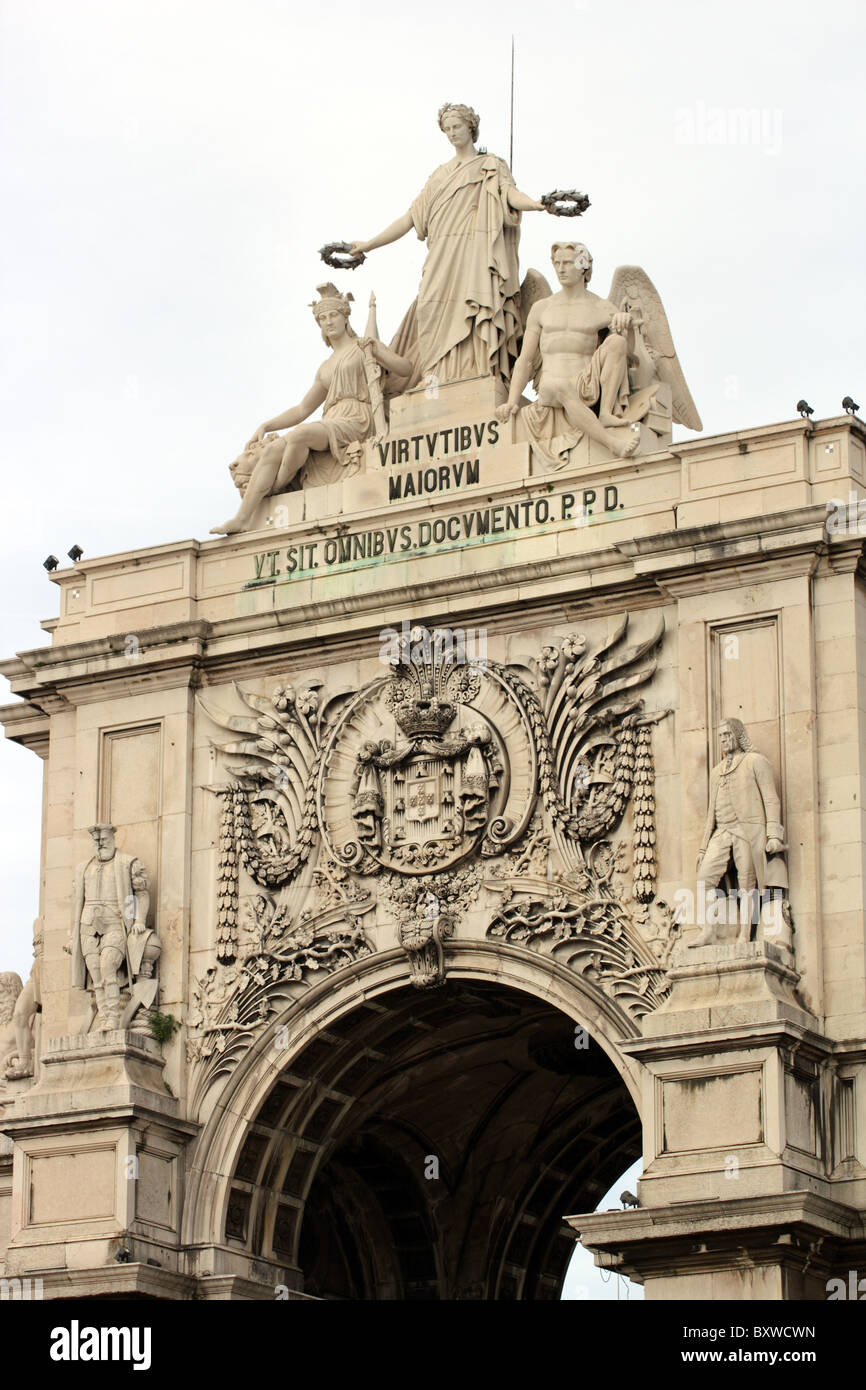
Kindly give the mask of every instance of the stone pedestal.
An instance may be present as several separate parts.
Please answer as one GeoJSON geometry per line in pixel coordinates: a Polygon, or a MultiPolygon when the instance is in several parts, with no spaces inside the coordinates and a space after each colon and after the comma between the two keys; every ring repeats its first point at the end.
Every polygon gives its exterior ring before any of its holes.
{"type": "Polygon", "coordinates": [[[824,1298],[826,1281],[854,1256],[864,1235],[862,1216],[841,1202],[829,1176],[843,1155],[839,1124],[842,1102],[834,1077],[833,1044],[821,1035],[818,1022],[797,998],[798,977],[788,952],[763,941],[681,949],[673,954],[668,1000],[644,1021],[644,1038],[626,1043],[624,1050],[644,1064],[644,1173],[638,1186],[642,1210],[568,1218],[601,1265],[610,1265],[645,1283],[647,1298],[824,1298]]]}
{"type": "Polygon", "coordinates": [[[667,1000],[645,1021],[644,1037],[660,1037],[743,1024],[751,1025],[786,1019],[806,1029],[817,1028],[817,1022],[795,995],[799,980],[790,952],[766,942],[732,942],[723,944],[678,949],[673,952],[668,975],[672,988],[667,1000]]]}
{"type": "MultiPolygon", "coordinates": [[[[159,1045],[147,1035],[117,1029],[109,1032],[48,1039],[41,1059],[41,1082],[7,1105],[3,1131],[14,1140],[11,1235],[6,1268],[12,1276],[38,1272],[57,1294],[94,1292],[130,1291],[130,1265],[148,1269],[150,1283],[181,1274],[178,1249],[183,1180],[183,1150],[199,1127],[180,1118],[179,1104],[163,1081],[163,1061],[159,1045]]],[[[187,1297],[181,1290],[167,1296],[187,1297]]]]}
{"type": "Polygon", "coordinates": [[[432,380],[391,399],[389,427],[391,435],[401,435],[440,421],[450,423],[456,420],[469,423],[474,419],[485,420],[492,418],[497,407],[506,401],[508,393],[507,387],[497,376],[479,376],[442,385],[432,380]]]}
{"type": "MultiPolygon", "coordinates": [[[[316,470],[302,487],[264,499],[251,531],[279,535],[289,526],[302,523],[320,524],[347,515],[391,511],[394,503],[426,497],[438,501],[501,487],[531,485],[531,478],[557,477],[561,472],[594,475],[601,468],[618,477],[637,474],[638,458],[618,462],[604,445],[584,436],[571,452],[567,467],[555,470],[532,448],[520,416],[501,423],[494,412],[507,398],[506,388],[498,378],[480,376],[442,385],[424,384],[391,399],[387,436],[364,443],[359,463],[316,470]]],[[[661,435],[658,415],[636,422],[626,421],[612,430],[622,441],[630,440],[636,429],[639,435],[639,458],[656,454],[670,443],[669,429],[661,435]]],[[[305,569],[303,549],[295,556],[297,570],[305,569]]],[[[599,498],[599,512],[604,489],[593,491],[589,477],[590,494],[599,498]]]]}
{"type": "Polygon", "coordinates": [[[683,1201],[672,1206],[567,1217],[567,1221],[579,1234],[583,1244],[593,1251],[598,1267],[612,1269],[644,1285],[647,1300],[826,1300],[828,1282],[834,1278],[846,1279],[849,1268],[862,1269],[866,1250],[866,1233],[861,1212],[807,1192],[783,1192],[771,1196],[737,1199],[724,1203],[683,1201]]]}
{"type": "Polygon", "coordinates": [[[42,1071],[39,1082],[22,1096],[14,1114],[39,1113],[44,1099],[55,1105],[60,1093],[67,1093],[71,1108],[89,1108],[93,1101],[92,1093],[110,1087],[125,1087],[151,1102],[153,1092],[161,1100],[168,1092],[162,1077],[164,1063],[160,1046],[148,1033],[117,1029],[48,1039],[41,1060],[42,1071]]]}

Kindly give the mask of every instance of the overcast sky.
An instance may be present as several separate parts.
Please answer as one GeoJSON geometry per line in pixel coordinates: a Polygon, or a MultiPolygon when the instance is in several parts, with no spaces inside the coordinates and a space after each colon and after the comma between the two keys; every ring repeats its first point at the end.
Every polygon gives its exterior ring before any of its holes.
{"type": "MultiPolygon", "coordinates": [[[[44,644],[40,620],[57,614],[57,594],[40,563],[78,543],[89,556],[199,536],[236,507],[227,466],[258,424],[301,398],[324,352],[308,306],[327,271],[316,254],[324,241],[371,237],[401,213],[450,151],[435,116],[444,100],[470,102],[482,115],[480,142],[507,159],[510,37],[517,49],[514,171],[519,187],[536,197],[552,188],[578,187],[593,203],[579,224],[528,213],[523,220],[520,263],[547,271],[551,239],[577,228],[595,255],[594,290],[605,294],[617,263],[642,264],[663,297],[680,359],[708,434],[788,419],[804,394],[820,416],[838,414],[843,394],[865,400],[863,0],[729,0],[723,7],[686,0],[549,0],[488,2],[291,4],[283,0],[0,0],[2,403],[4,508],[2,655],[44,644]]],[[[4,934],[0,967],[29,970],[31,921],[37,909],[40,765],[33,753],[0,745],[4,934]]],[[[390,337],[415,294],[425,248],[412,236],[372,254],[360,272],[334,277],[358,299],[355,326],[362,329],[371,287],[377,291],[381,336],[390,337]]]]}

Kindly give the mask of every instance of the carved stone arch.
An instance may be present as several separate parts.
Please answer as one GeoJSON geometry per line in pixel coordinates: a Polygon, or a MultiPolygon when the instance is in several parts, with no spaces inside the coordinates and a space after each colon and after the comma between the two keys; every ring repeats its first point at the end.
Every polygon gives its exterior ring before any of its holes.
{"type": "MultiPolygon", "coordinates": [[[[441,1030],[443,1055],[453,1048],[461,1009],[490,1006],[491,1031],[507,1036],[509,1006],[523,1038],[536,1016],[559,1020],[557,1047],[573,1045],[575,1029],[585,1029],[591,1038],[593,1065],[603,1077],[592,1096],[593,1119],[578,1125],[565,1108],[546,1133],[530,1136],[531,1160],[515,1188],[511,1207],[490,1228],[489,1241],[496,1254],[489,1280],[469,1272],[445,1294],[429,1291],[441,1285],[442,1251],[408,1260],[395,1236],[390,1270],[376,1275],[379,1290],[392,1286],[400,1267],[403,1291],[376,1297],[554,1297],[567,1251],[556,1247],[573,1190],[601,1197],[596,1185],[608,1175],[611,1182],[638,1152],[640,1081],[638,1064],[623,1054],[619,1044],[638,1034],[636,1023],[615,1000],[551,959],[507,944],[454,942],[449,948],[449,974],[446,989],[421,995],[406,986],[405,960],[398,951],[384,952],[331,975],[286,1009],[275,1025],[287,1031],[292,1045],[282,1053],[273,1048],[273,1028],[267,1027],[237,1066],[199,1136],[189,1169],[184,1217],[184,1242],[194,1247],[228,1248],[256,1267],[298,1272],[305,1210],[321,1173],[340,1173],[353,1135],[393,1147],[395,1168],[408,1162],[414,1176],[415,1196],[408,1181],[400,1210],[419,1225],[426,1196],[421,1170],[425,1137],[406,1128],[383,1135],[364,1111],[364,1069],[377,1081],[406,1047],[406,1031],[416,1040],[424,1029],[425,1058],[434,1057],[441,1030]],[[580,1173],[580,1164],[568,1155],[569,1135],[599,1155],[598,1175],[580,1173]]],[[[480,1160],[472,1177],[443,1170],[436,1200],[448,1203],[469,1190],[459,1184],[476,1182],[481,1230],[492,1194],[480,1160]]],[[[491,1103],[490,1133],[511,1104],[505,1088],[491,1103]]],[[[337,1197],[348,1213],[354,1204],[349,1180],[337,1197]]]]}

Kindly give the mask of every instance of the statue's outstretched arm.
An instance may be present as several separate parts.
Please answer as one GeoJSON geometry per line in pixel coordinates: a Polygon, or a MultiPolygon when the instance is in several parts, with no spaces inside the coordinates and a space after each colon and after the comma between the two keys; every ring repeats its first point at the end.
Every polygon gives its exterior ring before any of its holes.
{"type": "Polygon", "coordinates": [[[512,209],[520,212],[537,210],[538,211],[547,211],[545,205],[519,190],[514,186],[509,186],[506,191],[507,202],[512,209]]]}
{"type": "Polygon", "coordinates": [[[260,435],[293,427],[307,419],[325,400],[327,392],[317,376],[313,385],[299,404],[287,410],[280,415],[264,423],[260,428],[260,435]]]}
{"type": "Polygon", "coordinates": [[[396,241],[413,229],[414,223],[411,212],[407,212],[391,224],[382,232],[370,240],[353,242],[349,248],[352,255],[365,254],[373,250],[396,241]]]}

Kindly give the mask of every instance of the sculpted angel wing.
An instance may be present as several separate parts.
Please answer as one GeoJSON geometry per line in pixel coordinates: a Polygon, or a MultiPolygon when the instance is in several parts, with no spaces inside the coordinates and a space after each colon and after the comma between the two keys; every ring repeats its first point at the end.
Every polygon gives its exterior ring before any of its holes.
{"type": "MultiPolygon", "coordinates": [[[[552,292],[550,285],[542,273],[533,268],[529,268],[521,285],[520,292],[519,306],[521,322],[521,331],[525,329],[529,314],[535,303],[550,296],[552,292]]],[[[537,386],[537,379],[541,366],[541,355],[539,351],[533,364],[532,377],[533,385],[537,386]]]]}
{"type": "Polygon", "coordinates": [[[532,307],[538,300],[549,297],[552,292],[550,285],[544,275],[536,269],[529,267],[520,288],[520,303],[521,319],[524,326],[532,307]]]}
{"type": "Polygon", "coordinates": [[[660,379],[670,385],[672,391],[673,419],[688,428],[698,431],[702,430],[702,423],[679,363],[667,318],[659,294],[645,271],[639,266],[620,266],[615,270],[608,298],[620,308],[627,309],[634,314],[656,372],[660,379]]]}

